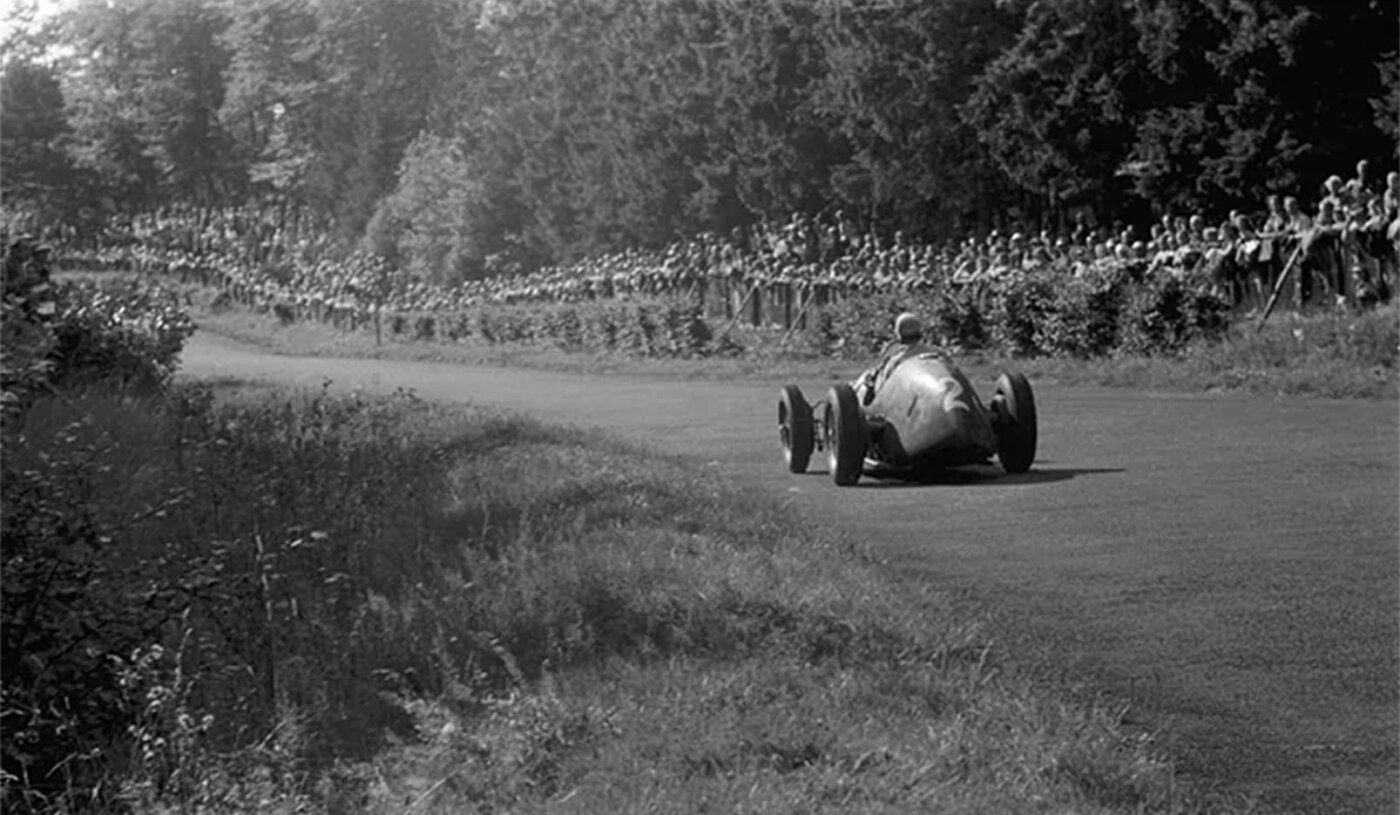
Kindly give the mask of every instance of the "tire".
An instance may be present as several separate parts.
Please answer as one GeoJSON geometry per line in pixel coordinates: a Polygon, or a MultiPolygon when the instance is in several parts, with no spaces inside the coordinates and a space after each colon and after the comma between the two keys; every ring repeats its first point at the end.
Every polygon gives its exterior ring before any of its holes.
{"type": "Polygon", "coordinates": [[[814,446],[813,412],[798,387],[793,385],[789,385],[782,388],[778,410],[780,437],[783,447],[784,460],[790,473],[798,474],[806,472],[814,446]]]}
{"type": "Polygon", "coordinates": [[[1035,457],[1038,438],[1037,415],[1032,389],[1026,377],[1019,373],[1004,373],[998,378],[992,402],[999,414],[1000,421],[995,423],[998,446],[998,456],[1003,469],[1008,473],[1023,473],[1030,469],[1035,457]]]}
{"type": "Polygon", "coordinates": [[[868,442],[863,414],[853,389],[849,384],[837,384],[829,391],[824,424],[830,469],[834,482],[840,486],[848,486],[856,484],[861,476],[868,442]]]}

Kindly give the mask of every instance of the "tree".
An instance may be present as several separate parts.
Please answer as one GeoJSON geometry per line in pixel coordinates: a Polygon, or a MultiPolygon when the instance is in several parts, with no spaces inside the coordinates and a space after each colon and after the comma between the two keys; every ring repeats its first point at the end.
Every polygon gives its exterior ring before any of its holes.
{"type": "Polygon", "coordinates": [[[1375,115],[1375,123],[1378,130],[1391,140],[1393,148],[1390,158],[1393,161],[1400,157],[1400,52],[1390,51],[1375,65],[1381,81],[1382,94],[1370,101],[1375,115]]]}
{"type": "Polygon", "coordinates": [[[334,217],[345,240],[358,238],[379,199],[392,190],[399,161],[426,124],[437,80],[434,32],[451,7],[443,0],[251,0],[235,4],[223,42],[231,54],[228,96],[220,113],[221,120],[237,135],[240,151],[251,164],[253,177],[268,190],[298,200],[334,217]]]}
{"type": "Polygon", "coordinates": [[[37,209],[47,217],[59,217],[69,199],[75,179],[75,170],[65,149],[65,142],[72,134],[66,118],[64,99],[58,75],[52,67],[15,57],[7,62],[0,77],[0,107],[5,113],[4,126],[0,130],[0,165],[3,169],[6,203],[23,202],[37,209]]]}
{"type": "Polygon", "coordinates": [[[303,108],[309,105],[320,78],[312,37],[317,27],[312,7],[302,0],[261,0],[257,2],[230,2],[227,8],[230,22],[219,38],[230,56],[225,95],[218,116],[230,138],[236,157],[247,166],[250,180],[260,191],[294,199],[301,197],[307,167],[312,159],[310,144],[297,133],[295,124],[303,108]]]}
{"type": "Polygon", "coordinates": [[[990,185],[991,157],[958,113],[974,80],[1016,36],[1015,17],[999,6],[979,0],[946,0],[930,2],[907,1],[878,6],[835,3],[825,6],[828,16],[822,27],[827,66],[815,102],[843,136],[851,155],[832,169],[832,197],[848,209],[869,214],[892,229],[932,237],[949,237],[970,224],[983,201],[998,192],[990,185]]]}
{"type": "Polygon", "coordinates": [[[1134,135],[1134,120],[1146,101],[1142,59],[1135,53],[1136,33],[1130,12],[1120,0],[1035,0],[1022,10],[1023,22],[1015,42],[987,65],[963,108],[963,115],[1006,178],[1033,198],[1053,206],[1063,202],[1089,202],[1111,210],[1121,203],[1115,175],[1128,158],[1134,135]]]}
{"type": "Polygon", "coordinates": [[[74,133],[74,155],[79,164],[99,172],[114,197],[130,207],[174,198],[212,203],[241,189],[245,168],[228,160],[228,142],[215,116],[222,102],[227,55],[218,45],[218,35],[227,21],[210,0],[125,0],[119,3],[85,0],[64,15],[65,39],[69,49],[63,65],[74,133]]]}

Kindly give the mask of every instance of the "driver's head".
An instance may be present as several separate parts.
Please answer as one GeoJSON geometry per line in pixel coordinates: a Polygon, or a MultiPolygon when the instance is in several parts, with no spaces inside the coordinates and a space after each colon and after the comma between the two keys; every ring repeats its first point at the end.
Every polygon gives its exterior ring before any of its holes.
{"type": "Polygon", "coordinates": [[[921,322],[917,316],[907,311],[898,315],[895,321],[895,334],[900,342],[912,343],[922,339],[923,329],[921,322]]]}

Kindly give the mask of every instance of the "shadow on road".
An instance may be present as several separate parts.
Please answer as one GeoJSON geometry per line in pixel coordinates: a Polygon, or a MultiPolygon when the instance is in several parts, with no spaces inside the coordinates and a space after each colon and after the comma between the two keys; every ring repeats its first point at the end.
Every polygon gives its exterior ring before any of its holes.
{"type": "Polygon", "coordinates": [[[1006,485],[1030,485],[1068,480],[1079,476],[1086,475],[1119,474],[1126,471],[1122,468],[1034,468],[1027,472],[1013,475],[1007,474],[995,479],[995,483],[1006,485]]]}
{"type": "Polygon", "coordinates": [[[1031,486],[1066,481],[1080,476],[1093,475],[1120,474],[1126,471],[1122,468],[1090,468],[1036,467],[1024,473],[1016,474],[1007,474],[999,468],[990,465],[955,468],[920,474],[914,477],[882,474],[871,474],[864,477],[856,486],[868,488],[883,488],[949,486],[1031,486]]]}

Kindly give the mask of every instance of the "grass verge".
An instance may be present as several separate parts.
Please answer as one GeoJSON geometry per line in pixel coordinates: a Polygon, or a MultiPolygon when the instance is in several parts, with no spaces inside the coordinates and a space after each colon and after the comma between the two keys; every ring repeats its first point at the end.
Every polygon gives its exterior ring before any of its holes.
{"type": "MultiPolygon", "coordinates": [[[[1018,368],[1036,380],[1068,385],[1088,385],[1186,392],[1235,392],[1339,398],[1400,399],[1400,306],[1391,305],[1361,314],[1339,311],[1276,315],[1258,331],[1253,315],[1239,318],[1220,342],[1197,342],[1175,356],[1113,356],[1089,359],[1057,358],[1001,358],[977,352],[961,355],[961,363],[974,378],[991,379],[998,368],[1018,368]]],[[[850,379],[870,360],[816,355],[782,346],[780,333],[740,329],[735,334],[745,353],[736,357],[692,359],[644,359],[622,355],[568,353],[549,346],[404,341],[386,336],[380,345],[371,331],[344,332],[316,323],[281,324],[274,316],[236,310],[213,310],[195,293],[191,313],[201,328],[286,354],[382,358],[525,367],[581,373],[638,375],[691,379],[850,379]]]]}
{"type": "Polygon", "coordinates": [[[1178,785],[1170,759],[1124,724],[1124,707],[1022,674],[970,600],[891,582],[865,552],[678,460],[607,437],[478,409],[428,405],[407,393],[385,398],[271,391],[227,384],[141,398],[96,391],[50,396],[4,437],[6,648],[24,656],[6,676],[6,702],[44,713],[8,722],[6,764],[4,808],[15,812],[128,806],[139,811],[272,812],[1068,812],[1089,813],[1243,811],[1241,804],[1212,802],[1178,785]]]}

